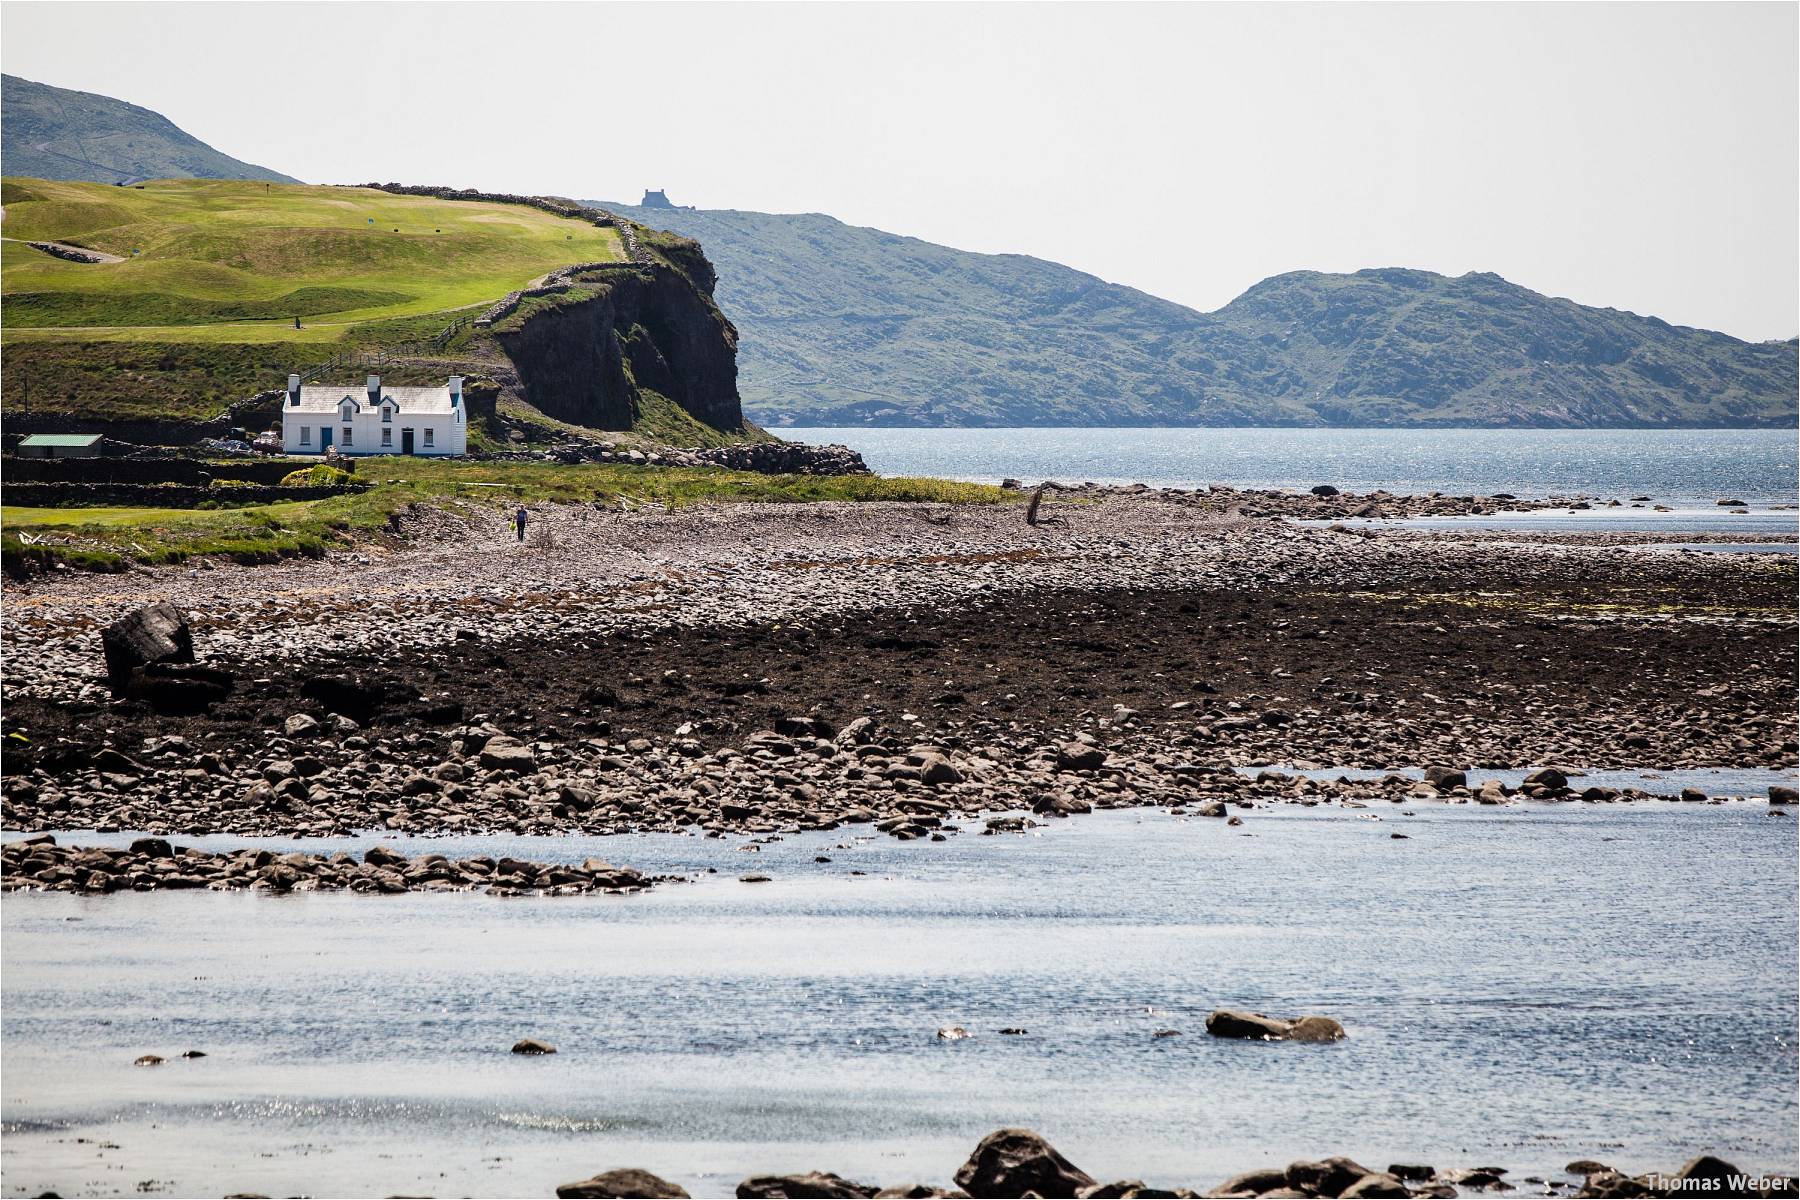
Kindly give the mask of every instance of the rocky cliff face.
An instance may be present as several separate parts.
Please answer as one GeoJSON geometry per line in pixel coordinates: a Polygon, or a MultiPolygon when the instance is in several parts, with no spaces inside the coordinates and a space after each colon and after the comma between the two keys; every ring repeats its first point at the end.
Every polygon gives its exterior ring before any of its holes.
{"type": "Polygon", "coordinates": [[[630,430],[644,408],[646,392],[656,392],[714,429],[733,433],[743,427],[736,370],[737,331],[712,301],[713,271],[697,244],[683,240],[679,244],[657,245],[658,259],[627,270],[612,270],[577,279],[561,295],[534,297],[492,330],[495,338],[514,365],[525,400],[556,419],[603,429],[630,430]]]}

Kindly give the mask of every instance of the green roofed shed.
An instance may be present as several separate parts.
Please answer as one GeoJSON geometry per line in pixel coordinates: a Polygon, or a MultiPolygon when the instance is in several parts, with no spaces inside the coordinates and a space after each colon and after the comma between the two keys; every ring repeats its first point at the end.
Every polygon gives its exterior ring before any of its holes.
{"type": "Polygon", "coordinates": [[[102,434],[33,434],[27,436],[18,444],[17,453],[24,457],[52,458],[75,457],[93,457],[102,455],[102,434]]]}

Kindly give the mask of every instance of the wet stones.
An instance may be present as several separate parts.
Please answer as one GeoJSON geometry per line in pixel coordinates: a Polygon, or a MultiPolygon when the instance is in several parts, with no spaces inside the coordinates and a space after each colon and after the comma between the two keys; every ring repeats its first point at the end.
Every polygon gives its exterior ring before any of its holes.
{"type": "Polygon", "coordinates": [[[215,853],[172,845],[164,838],[144,838],[125,848],[80,848],[59,846],[52,839],[8,842],[0,852],[4,861],[0,889],[61,891],[94,894],[127,891],[202,889],[217,891],[250,890],[280,894],[328,890],[396,894],[412,891],[465,891],[483,889],[493,894],[557,896],[640,891],[660,882],[631,869],[599,864],[604,869],[476,858],[454,861],[432,853],[412,862],[380,846],[371,848],[362,864],[343,852],[329,856],[299,853],[276,855],[262,848],[215,853]]]}
{"type": "Polygon", "coordinates": [[[502,734],[489,738],[480,751],[479,760],[483,769],[512,774],[525,774],[534,771],[537,765],[535,754],[532,749],[511,736],[502,734]]]}
{"type": "Polygon", "coordinates": [[[1346,1036],[1343,1026],[1333,1018],[1318,1016],[1306,1016],[1292,1020],[1267,1017],[1262,1014],[1238,1010],[1215,1010],[1206,1018],[1206,1031],[1215,1037],[1236,1039],[1320,1043],[1338,1041],[1346,1036]]]}
{"type": "Polygon", "coordinates": [[[1022,1197],[1028,1194],[1043,1196],[1074,1196],[1098,1185],[1096,1180],[1064,1158],[1041,1136],[1030,1130],[1011,1128],[996,1131],[984,1138],[954,1176],[955,1183],[972,1197],[1022,1197]]]}
{"type": "Polygon", "coordinates": [[[558,1186],[555,1193],[560,1200],[612,1200],[616,1198],[639,1198],[643,1200],[685,1200],[690,1194],[681,1187],[647,1171],[633,1168],[626,1168],[603,1172],[585,1180],[558,1186]]]}
{"type": "Polygon", "coordinates": [[[1060,745],[1056,752],[1056,764],[1061,769],[1069,771],[1089,771],[1096,770],[1105,765],[1108,755],[1099,746],[1079,741],[1069,741],[1060,745]]]}
{"type": "Polygon", "coordinates": [[[539,1040],[527,1038],[518,1041],[511,1047],[510,1052],[515,1055],[533,1056],[557,1054],[556,1047],[539,1040]]]}
{"type": "Polygon", "coordinates": [[[783,1176],[755,1176],[738,1183],[735,1194],[741,1200],[865,1200],[876,1195],[880,1188],[851,1182],[835,1174],[817,1171],[804,1174],[783,1176]]]}

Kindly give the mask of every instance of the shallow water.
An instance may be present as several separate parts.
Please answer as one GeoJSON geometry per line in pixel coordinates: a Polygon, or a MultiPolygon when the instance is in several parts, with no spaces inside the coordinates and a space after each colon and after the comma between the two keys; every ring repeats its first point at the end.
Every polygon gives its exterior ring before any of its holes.
{"type": "Polygon", "coordinates": [[[1074,428],[1036,429],[874,429],[858,427],[781,428],[781,437],[816,443],[840,442],[860,451],[875,472],[997,482],[1004,478],[1194,487],[1217,483],[1241,487],[1307,488],[1324,482],[1356,493],[1385,488],[1393,493],[1512,494],[1529,497],[1587,494],[1622,500],[1645,494],[1666,505],[1711,505],[1720,498],[1742,498],[1760,505],[1795,502],[1797,459],[1794,430],[1577,430],[1211,429],[1074,428]]]}
{"type": "Polygon", "coordinates": [[[402,849],[579,859],[593,853],[652,871],[721,872],[640,896],[504,900],[478,895],[349,896],[170,893],[98,898],[12,893],[3,902],[5,1191],[132,1191],[149,1178],[182,1195],[254,1190],[275,1194],[532,1194],[615,1165],[641,1165],[715,1195],[749,1172],[827,1169],[875,1182],[945,1181],[981,1135],[1006,1123],[1036,1127],[1092,1174],[1208,1187],[1235,1170],[1323,1153],[1551,1172],[1577,1156],[1665,1170],[1706,1149],[1748,1168],[1794,1169],[1796,1150],[1796,823],[1751,803],[1721,806],[1391,806],[1377,812],[1255,810],[1242,828],[1145,809],[1056,822],[1032,836],[957,836],[942,844],[857,840],[843,829],[764,844],[695,837],[429,839],[402,849]],[[1352,1037],[1325,1047],[1220,1042],[1203,1034],[1204,1013],[1220,1005],[1337,1015],[1352,1037]],[[505,1053],[521,1035],[550,1040],[561,1053],[535,1060],[505,1053]],[[210,1056],[137,1070],[133,1057],[190,1048],[210,1056]],[[944,1043],[933,1032],[951,1023],[978,1036],[944,1043]]]}
{"type": "Polygon", "coordinates": [[[1525,532],[1593,533],[1606,532],[1683,534],[1726,533],[1752,538],[1792,537],[1800,532],[1800,515],[1791,508],[1759,507],[1740,512],[1714,506],[1677,508],[1662,514],[1646,508],[1598,508],[1587,510],[1539,510],[1479,515],[1431,516],[1391,519],[1361,519],[1305,521],[1301,524],[1322,526],[1341,523],[1356,526],[1442,530],[1479,529],[1525,532]]]}

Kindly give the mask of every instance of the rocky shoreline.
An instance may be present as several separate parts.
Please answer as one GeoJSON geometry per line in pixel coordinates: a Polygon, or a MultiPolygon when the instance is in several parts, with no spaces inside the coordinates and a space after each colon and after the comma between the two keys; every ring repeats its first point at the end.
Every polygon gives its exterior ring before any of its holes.
{"type": "Polygon", "coordinates": [[[276,853],[255,848],[226,853],[210,852],[174,845],[162,838],[139,838],[127,848],[78,848],[58,844],[53,835],[41,834],[5,843],[0,890],[41,890],[99,895],[112,892],[203,889],[214,891],[248,890],[277,893],[342,890],[358,893],[452,892],[480,890],[492,895],[562,896],[643,891],[670,877],[655,878],[593,858],[577,866],[481,856],[452,861],[441,854],[424,854],[412,860],[385,845],[369,849],[360,862],[349,854],[276,853]]]}
{"type": "Polygon", "coordinates": [[[1648,552],[1634,547],[1432,539],[1387,530],[1368,536],[1205,512],[1156,496],[1046,506],[1058,524],[1028,528],[1015,511],[924,506],[725,506],[674,514],[566,512],[553,548],[507,547],[491,513],[426,514],[406,547],[379,556],[273,568],[169,571],[8,586],[7,829],[263,834],[704,831],[770,833],[862,822],[902,838],[945,837],[959,819],[1009,813],[997,828],[1098,808],[1149,805],[1240,820],[1267,804],[1630,802],[1656,793],[1584,786],[1580,768],[1795,767],[1793,561],[1648,552]],[[198,661],[107,684],[99,631],[143,598],[165,598],[187,616],[198,661]],[[1270,763],[1427,771],[1358,782],[1237,771],[1270,763]],[[1482,769],[1546,768],[1522,787],[1500,786],[1482,769]]]}
{"type": "MultiPolygon", "coordinates": [[[[734,1194],[742,1200],[769,1200],[958,1197],[1074,1197],[1083,1200],[1150,1200],[1160,1198],[1225,1197],[1239,1198],[1384,1197],[1442,1198],[1518,1191],[1523,1184],[1540,1195],[1580,1197],[1656,1197],[1694,1195],[1794,1196],[1796,1183],[1791,1177],[1757,1177],[1711,1155],[1698,1156],[1671,1173],[1629,1176],[1595,1160],[1576,1160],[1565,1167],[1566,1178],[1522,1177],[1514,1182],[1506,1168],[1483,1166],[1444,1170],[1422,1163],[1397,1163],[1378,1171],[1343,1155],[1242,1172],[1205,1191],[1151,1186],[1136,1178],[1103,1183],[1071,1162],[1034,1131],[1013,1128],[997,1130],[984,1138],[954,1175],[954,1188],[920,1184],[879,1186],[853,1181],[829,1172],[751,1176],[738,1184],[734,1194]]],[[[563,1200],[616,1197],[688,1197],[687,1190],[645,1170],[626,1167],[556,1187],[556,1195],[563,1200]]]]}

